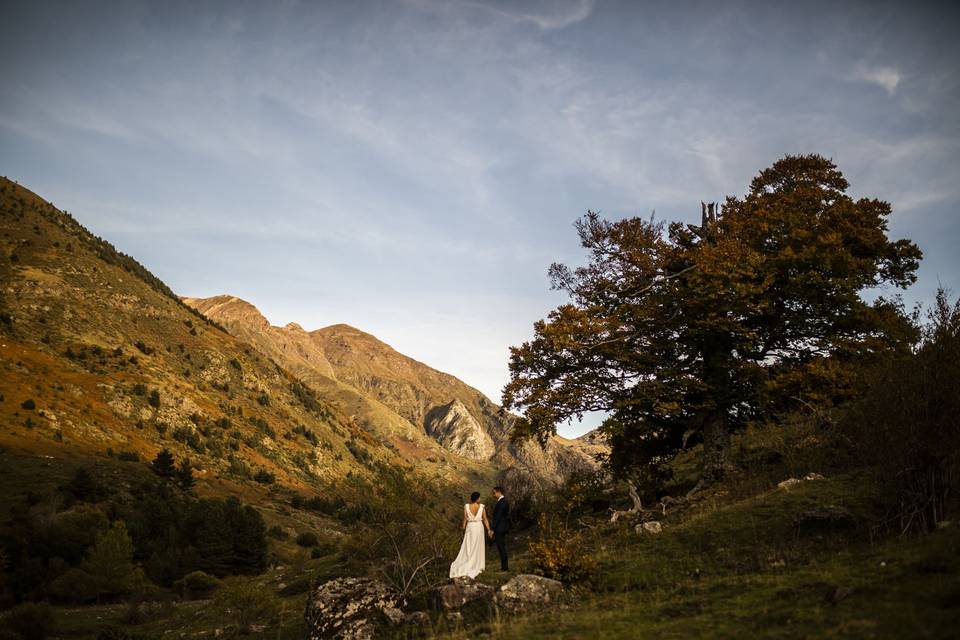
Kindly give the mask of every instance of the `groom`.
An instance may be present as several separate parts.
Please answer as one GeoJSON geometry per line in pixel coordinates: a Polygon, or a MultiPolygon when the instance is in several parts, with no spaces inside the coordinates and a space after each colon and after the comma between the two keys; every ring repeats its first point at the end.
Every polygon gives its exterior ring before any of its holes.
{"type": "Polygon", "coordinates": [[[496,545],[500,558],[502,571],[508,571],[508,557],[506,547],[505,537],[509,529],[509,505],[504,495],[503,487],[498,485],[494,487],[493,491],[497,501],[493,511],[491,527],[489,535],[496,545]]]}

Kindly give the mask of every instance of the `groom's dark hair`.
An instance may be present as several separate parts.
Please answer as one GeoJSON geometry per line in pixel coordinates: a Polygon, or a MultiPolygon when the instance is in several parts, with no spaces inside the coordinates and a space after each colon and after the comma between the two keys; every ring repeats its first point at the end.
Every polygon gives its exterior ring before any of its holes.
{"type": "Polygon", "coordinates": [[[497,485],[493,487],[494,491],[498,492],[502,494],[505,494],[504,488],[500,485],[497,485]]]}
{"type": "Polygon", "coordinates": [[[477,501],[480,497],[481,496],[480,492],[475,491],[471,494],[470,498],[470,502],[473,503],[477,501]]]}

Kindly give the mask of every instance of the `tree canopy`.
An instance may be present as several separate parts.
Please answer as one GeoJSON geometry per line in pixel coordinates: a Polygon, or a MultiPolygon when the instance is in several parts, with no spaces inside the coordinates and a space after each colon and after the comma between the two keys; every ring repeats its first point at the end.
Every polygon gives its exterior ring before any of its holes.
{"type": "Polygon", "coordinates": [[[849,197],[847,181],[832,162],[818,155],[786,156],[758,174],[744,198],[728,197],[721,209],[703,205],[701,225],[630,218],[611,222],[590,211],[574,224],[588,260],[577,269],[554,263],[549,271],[552,288],[566,292],[571,299],[534,324],[534,339],[511,349],[510,380],[503,392],[503,406],[523,412],[513,436],[545,438],[555,432],[558,423],[594,410],[610,412],[601,429],[611,444],[610,469],[627,473],[659,463],[694,438],[704,442],[704,479],[722,476],[729,431],[753,421],[760,422],[799,404],[837,403],[850,393],[862,364],[893,349],[904,348],[916,337],[897,300],[879,297],[870,305],[860,296],[865,290],[884,286],[909,287],[922,254],[910,240],[889,240],[886,230],[891,206],[882,200],[849,197]]]}

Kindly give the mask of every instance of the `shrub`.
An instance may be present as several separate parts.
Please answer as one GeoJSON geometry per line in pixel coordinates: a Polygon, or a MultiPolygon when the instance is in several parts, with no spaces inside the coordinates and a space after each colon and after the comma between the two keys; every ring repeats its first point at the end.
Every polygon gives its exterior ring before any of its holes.
{"type": "Polygon", "coordinates": [[[54,621],[52,608],[48,604],[24,603],[12,609],[5,619],[5,626],[17,634],[23,640],[44,640],[50,632],[54,621]]]}
{"type": "Polygon", "coordinates": [[[296,544],[303,547],[316,547],[319,543],[318,536],[312,532],[301,532],[296,539],[296,544]]]}
{"type": "Polygon", "coordinates": [[[153,349],[145,344],[143,341],[137,341],[134,346],[145,355],[150,355],[153,353],[153,349]]]}
{"type": "Polygon", "coordinates": [[[546,577],[569,583],[579,582],[590,578],[596,569],[595,561],[586,551],[580,534],[569,531],[567,527],[554,527],[546,515],[541,515],[539,520],[540,536],[528,544],[529,554],[535,572],[546,577]]]}
{"type": "Polygon", "coordinates": [[[317,399],[314,391],[296,379],[290,386],[290,390],[298,401],[309,411],[321,417],[325,417],[329,414],[317,399]]]}
{"type": "Polygon", "coordinates": [[[97,502],[103,499],[106,494],[106,488],[85,468],[78,468],[69,482],[62,489],[76,500],[82,502],[97,502]]]}
{"type": "Polygon", "coordinates": [[[151,390],[149,395],[148,400],[149,405],[155,408],[160,408],[160,395],[157,389],[151,390]]]}
{"type": "Polygon", "coordinates": [[[172,432],[172,437],[176,440],[186,444],[195,451],[202,454],[205,450],[205,446],[201,437],[193,428],[178,427],[172,432]]]}
{"type": "Polygon", "coordinates": [[[901,534],[917,531],[930,531],[947,518],[948,500],[960,486],[960,396],[957,392],[957,381],[960,377],[960,301],[951,306],[944,291],[940,290],[919,344],[913,353],[880,369],[873,377],[864,396],[849,408],[840,426],[858,455],[876,471],[877,479],[886,490],[882,493],[889,498],[889,514],[885,525],[894,525],[901,534]]]}
{"type": "Polygon", "coordinates": [[[133,637],[121,627],[111,625],[101,630],[96,636],[96,640],[133,640],[133,637]]]}
{"type": "Polygon", "coordinates": [[[269,406],[270,402],[269,396],[265,393],[261,393],[257,398],[257,402],[262,406],[269,406]]]}
{"type": "Polygon", "coordinates": [[[345,500],[339,495],[331,499],[315,496],[305,501],[301,496],[298,504],[292,504],[297,508],[305,508],[330,516],[334,516],[347,506],[345,500]]]}
{"type": "Polygon", "coordinates": [[[355,440],[351,439],[345,443],[347,448],[356,460],[362,464],[369,465],[372,461],[372,457],[366,448],[358,444],[355,440]]]}
{"type": "Polygon", "coordinates": [[[301,577],[293,580],[278,590],[279,595],[286,597],[303,594],[311,590],[313,583],[313,579],[310,577],[301,577]]]}
{"type": "Polygon", "coordinates": [[[269,425],[265,419],[252,416],[250,416],[249,421],[257,430],[271,438],[276,440],[276,434],[273,428],[269,425]]]}
{"type": "Polygon", "coordinates": [[[281,540],[286,540],[289,536],[287,532],[283,528],[278,525],[272,525],[268,531],[268,535],[276,539],[281,540]]]}
{"type": "Polygon", "coordinates": [[[96,601],[100,594],[99,584],[96,578],[87,571],[78,567],[73,567],[52,581],[47,590],[52,599],[57,602],[81,604],[90,604],[96,601]]]}
{"type": "Polygon", "coordinates": [[[32,399],[28,399],[21,403],[21,408],[31,411],[35,409],[36,407],[35,401],[32,399]]]}
{"type": "Polygon", "coordinates": [[[117,459],[122,461],[133,462],[140,462],[140,457],[137,452],[129,451],[122,451],[117,454],[117,459]]]}
{"type": "Polygon", "coordinates": [[[249,465],[243,460],[231,454],[228,460],[228,472],[233,475],[243,478],[249,478],[252,474],[249,465]]]}
{"type": "Polygon", "coordinates": [[[189,573],[179,580],[175,581],[173,586],[184,599],[200,599],[209,596],[220,584],[220,580],[213,576],[202,571],[194,571],[189,573]]]}
{"type": "Polygon", "coordinates": [[[264,469],[260,469],[254,474],[253,479],[257,482],[263,484],[272,484],[275,480],[275,475],[272,473],[264,469]]]}
{"type": "Polygon", "coordinates": [[[272,622],[277,616],[280,608],[276,597],[268,590],[264,589],[253,580],[236,578],[226,582],[218,591],[215,597],[215,604],[221,611],[224,618],[230,620],[239,627],[241,633],[246,633],[254,623],[272,622]]]}
{"type": "Polygon", "coordinates": [[[301,435],[312,444],[316,447],[319,443],[319,440],[315,433],[310,429],[302,425],[298,425],[293,429],[293,433],[299,434],[301,435]]]}

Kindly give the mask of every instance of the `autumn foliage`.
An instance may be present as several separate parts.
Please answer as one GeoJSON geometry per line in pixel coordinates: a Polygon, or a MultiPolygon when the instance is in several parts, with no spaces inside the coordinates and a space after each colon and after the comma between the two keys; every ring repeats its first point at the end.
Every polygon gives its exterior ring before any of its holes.
{"type": "Polygon", "coordinates": [[[853,394],[865,365],[907,348],[917,336],[896,300],[879,298],[870,305],[860,296],[865,290],[886,285],[904,288],[913,282],[921,253],[910,240],[889,240],[886,223],[892,208],[882,200],[849,197],[847,182],[831,160],[812,155],[785,157],[758,174],[744,198],[728,197],[720,210],[704,210],[700,225],[632,218],[609,222],[591,211],[575,224],[588,261],[578,269],[555,263],[549,271],[552,288],[566,292],[571,300],[534,325],[534,339],[511,349],[510,380],[503,393],[504,406],[523,412],[514,436],[544,438],[555,432],[558,423],[594,410],[610,412],[601,428],[611,443],[609,466],[615,472],[633,473],[665,461],[687,443],[704,442],[704,479],[708,481],[723,475],[729,433],[752,422],[758,424],[783,411],[805,406],[834,404],[853,394]]]}

